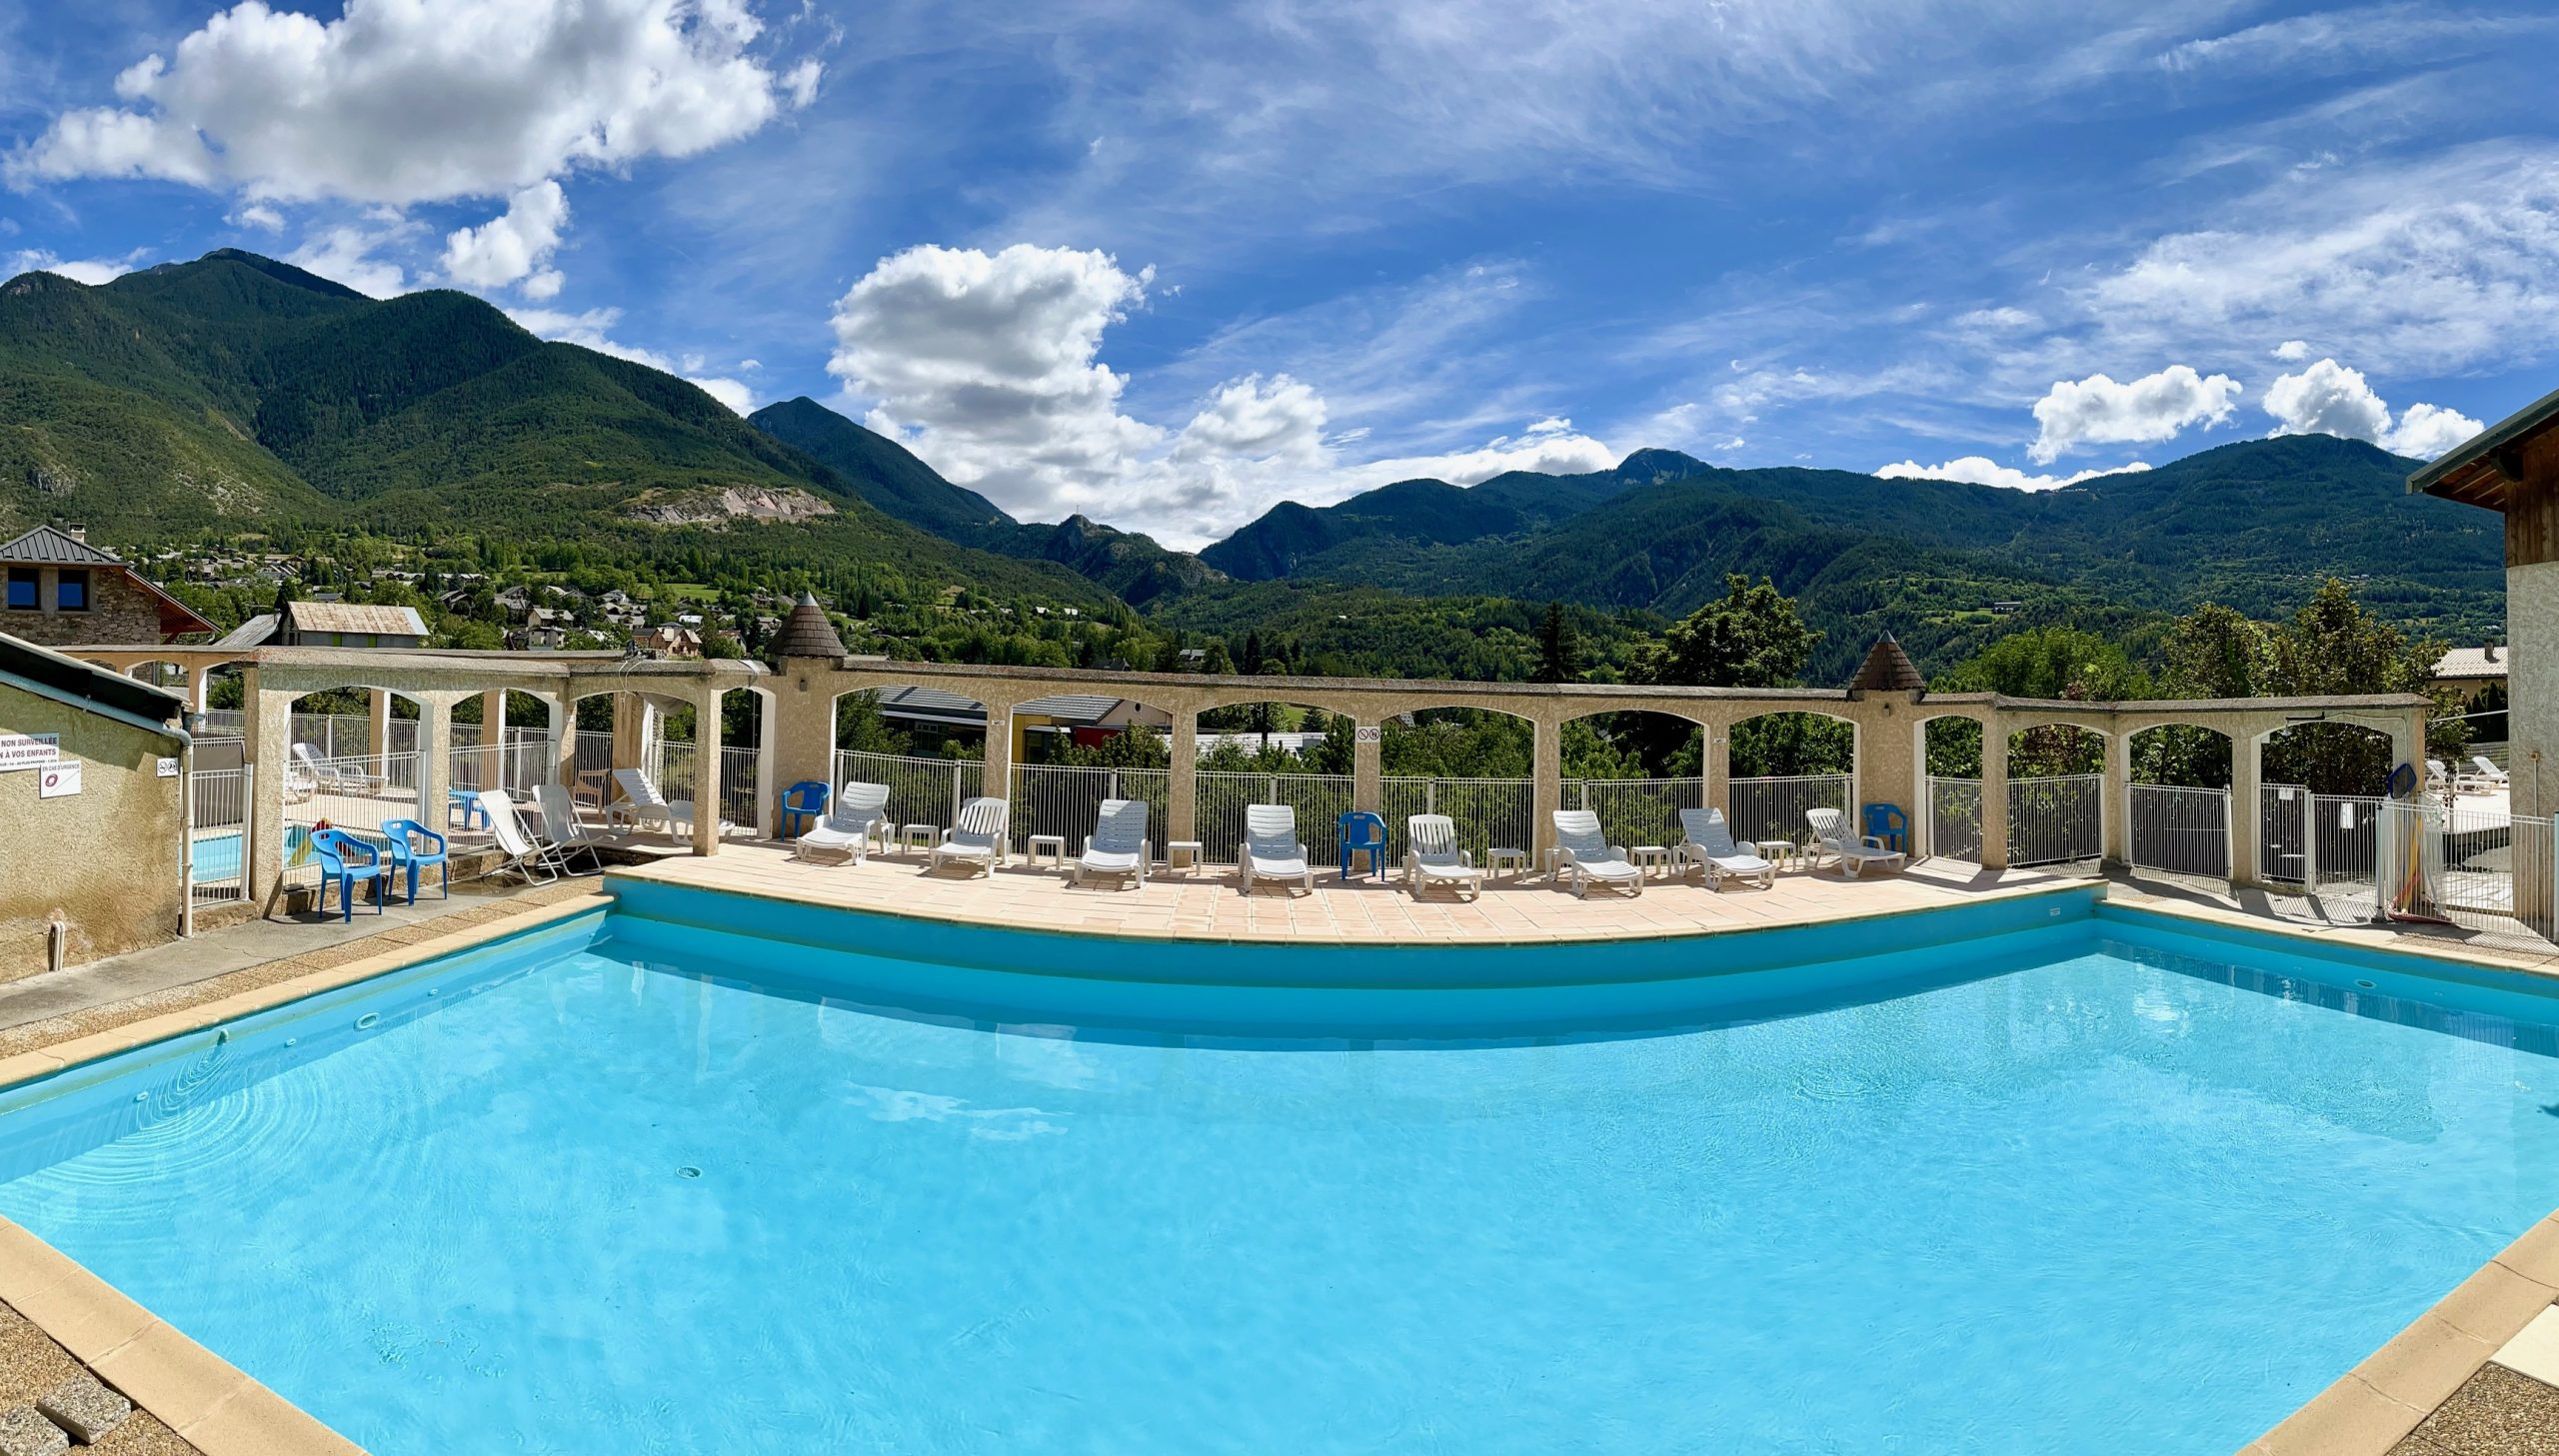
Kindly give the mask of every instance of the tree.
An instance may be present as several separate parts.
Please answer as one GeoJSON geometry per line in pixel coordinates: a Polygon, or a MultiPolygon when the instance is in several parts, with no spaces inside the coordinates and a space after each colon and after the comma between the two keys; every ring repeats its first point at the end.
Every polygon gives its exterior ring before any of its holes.
{"type": "Polygon", "coordinates": [[[837,701],[836,743],[840,749],[902,755],[912,751],[913,743],[909,736],[892,728],[883,713],[876,692],[848,693],[837,701]]]}
{"type": "MultiPolygon", "coordinates": [[[[2001,638],[1933,685],[1939,691],[1996,693],[2010,698],[2078,702],[2114,702],[2151,697],[2150,680],[2116,644],[2066,626],[2028,628],[2001,638]]],[[[2101,736],[2070,726],[2045,726],[2024,730],[2008,748],[2011,775],[2029,777],[2092,773],[2103,769],[2104,741],[2101,736]]],[[[1933,744],[1969,739],[1973,750],[1971,771],[1948,776],[1975,776],[1978,772],[1978,729],[1963,734],[1953,720],[1931,723],[1932,766],[1941,756],[1933,744]]]]}
{"type": "Polygon", "coordinates": [[[1777,592],[1766,577],[1754,584],[1736,573],[1725,578],[1726,592],[1665,631],[1660,641],[1639,651],[1629,665],[1629,676],[1634,682],[1685,686],[1768,688],[1794,686],[1823,635],[1802,625],[1794,601],[1777,592]]]}
{"type": "Polygon", "coordinates": [[[1578,635],[1569,623],[1559,602],[1550,601],[1546,607],[1538,629],[1538,659],[1531,681],[1547,684],[1560,684],[1578,678],[1580,649],[1578,635]]]}

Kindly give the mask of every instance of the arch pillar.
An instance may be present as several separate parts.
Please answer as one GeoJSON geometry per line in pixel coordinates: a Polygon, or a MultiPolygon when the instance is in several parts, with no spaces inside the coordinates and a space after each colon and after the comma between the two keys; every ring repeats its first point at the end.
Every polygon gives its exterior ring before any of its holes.
{"type": "Polygon", "coordinates": [[[368,771],[379,778],[389,776],[391,693],[377,688],[368,691],[368,730],[367,749],[373,760],[368,771]]]}
{"type": "Polygon", "coordinates": [[[1730,818],[1730,772],[1729,724],[1717,722],[1700,722],[1700,796],[1702,806],[1721,810],[1730,818]]]}
{"type": "Polygon", "coordinates": [[[417,819],[434,827],[450,822],[451,761],[453,710],[459,703],[477,695],[465,692],[424,692],[411,695],[420,703],[417,819]]]}
{"type": "Polygon", "coordinates": [[[691,852],[697,856],[712,856],[719,849],[722,798],[721,785],[723,755],[722,692],[717,684],[701,690],[691,702],[695,712],[695,747],[691,852]]]}
{"type": "Polygon", "coordinates": [[[2270,730],[2256,732],[2232,731],[2231,735],[2230,881],[2234,889],[2258,886],[2261,882],[2261,855],[2259,844],[2262,809],[2261,777],[2263,744],[2270,730]]]}
{"type": "Polygon", "coordinates": [[[982,772],[981,794],[1011,801],[1014,728],[1012,716],[1017,699],[983,699],[987,725],[982,772]]]}
{"type": "Polygon", "coordinates": [[[250,902],[265,905],[277,888],[284,865],[285,790],[290,754],[292,705],[297,695],[291,690],[265,688],[259,668],[250,666],[243,679],[244,749],[248,771],[247,838],[243,846],[246,889],[250,902]]]}
{"type": "Polygon", "coordinates": [[[1171,710],[1173,721],[1171,731],[1166,835],[1168,840],[1197,840],[1197,769],[1198,708],[1187,703],[1171,710]]]}
{"type": "Polygon", "coordinates": [[[1352,809],[1382,814],[1381,756],[1382,722],[1368,723],[1354,719],[1354,749],[1352,769],[1351,804],[1352,809]]]}
{"type": "Polygon", "coordinates": [[[840,684],[832,677],[832,666],[823,660],[787,659],[782,663],[785,682],[766,700],[765,730],[773,779],[783,784],[809,780],[829,784],[831,795],[842,790],[835,778],[835,727],[840,684]]]}
{"type": "Polygon", "coordinates": [[[2105,862],[2120,866],[2130,866],[2131,772],[2131,741],[2133,733],[2119,727],[2105,738],[2104,775],[2101,787],[2102,856],[2105,862]]]}
{"type": "Polygon", "coordinates": [[[1551,711],[1541,712],[1531,720],[1533,728],[1531,791],[1531,842],[1528,846],[1532,865],[1542,865],[1545,853],[1554,843],[1552,812],[1562,807],[1560,740],[1562,722],[1551,711]]]}
{"type": "Polygon", "coordinates": [[[209,711],[210,685],[215,668],[210,664],[196,669],[189,674],[189,703],[192,710],[199,713],[209,711]]]}
{"type": "Polygon", "coordinates": [[[1980,864],[1986,870],[2004,870],[2008,865],[2009,792],[2008,759],[2010,730],[2006,719],[1996,713],[1984,717],[1981,771],[1980,864]]]}

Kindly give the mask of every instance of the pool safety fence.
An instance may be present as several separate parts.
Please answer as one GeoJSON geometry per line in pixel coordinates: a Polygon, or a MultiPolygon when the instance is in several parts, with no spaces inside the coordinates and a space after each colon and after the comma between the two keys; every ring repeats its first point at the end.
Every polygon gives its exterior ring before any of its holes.
{"type": "Polygon", "coordinates": [[[2166,873],[2226,880],[2230,875],[2231,795],[2229,789],[2133,783],[2127,788],[2128,850],[2133,866],[2166,873]]]}
{"type": "Polygon", "coordinates": [[[1478,866],[1485,865],[1488,849],[1498,846],[1526,850],[1533,842],[1533,780],[1522,778],[1392,776],[1381,778],[1381,816],[1385,819],[1390,861],[1398,863],[1408,846],[1408,817],[1418,814],[1443,814],[1451,819],[1459,847],[1471,855],[1478,866]]]}
{"type": "Polygon", "coordinates": [[[2102,858],[2104,843],[2105,783],[2101,774],[2011,778],[2008,783],[2008,864],[2018,867],[2090,861],[2102,858]]]}
{"type": "Polygon", "coordinates": [[[1931,776],[1926,780],[1925,807],[1920,819],[1921,854],[1977,862],[1983,849],[1982,819],[1983,799],[1981,780],[1974,778],[1931,776]]]}
{"type": "Polygon", "coordinates": [[[189,897],[197,907],[239,901],[247,897],[246,877],[249,792],[255,770],[245,767],[192,772],[188,779],[189,897]]]}
{"type": "Polygon", "coordinates": [[[1742,840],[1787,839],[1801,843],[1809,833],[1808,809],[1835,808],[1854,816],[1854,775],[1836,774],[1752,776],[1730,779],[1727,820],[1735,837],[1742,840]]]}
{"type": "Polygon", "coordinates": [[[463,832],[448,803],[433,812],[421,812],[418,793],[420,755],[415,751],[399,754],[373,754],[292,763],[285,768],[286,882],[317,885],[323,876],[320,861],[308,844],[308,832],[324,823],[378,843],[387,841],[380,826],[393,819],[413,819],[433,827],[449,825],[451,833],[463,832]]]}
{"type": "MultiPolygon", "coordinates": [[[[759,832],[762,755],[756,748],[723,746],[718,753],[716,795],[719,817],[749,832],[759,832]]],[[[652,743],[644,756],[644,767],[663,798],[701,803],[701,750],[694,742],[659,740],[652,743]]]]}

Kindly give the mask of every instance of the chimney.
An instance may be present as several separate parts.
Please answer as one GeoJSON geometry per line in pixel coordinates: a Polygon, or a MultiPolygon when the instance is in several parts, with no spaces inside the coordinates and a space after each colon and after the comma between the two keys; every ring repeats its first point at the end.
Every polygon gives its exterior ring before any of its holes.
{"type": "Polygon", "coordinates": [[[75,542],[86,544],[86,531],[85,524],[74,523],[64,527],[64,533],[75,542]]]}
{"type": "Polygon", "coordinates": [[[2484,658],[2486,662],[2493,663],[2498,662],[2499,644],[2492,638],[2485,642],[2483,649],[2484,658]]]}

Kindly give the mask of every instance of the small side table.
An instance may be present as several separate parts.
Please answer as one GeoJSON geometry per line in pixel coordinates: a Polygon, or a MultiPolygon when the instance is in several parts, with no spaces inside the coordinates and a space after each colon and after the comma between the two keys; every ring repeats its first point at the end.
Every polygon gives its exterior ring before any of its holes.
{"type": "Polygon", "coordinates": [[[1514,878],[1523,878],[1527,873],[1529,856],[1524,849],[1511,846],[1492,846],[1486,850],[1486,873],[1497,877],[1505,864],[1511,867],[1514,878]]]}
{"type": "Polygon", "coordinates": [[[1168,874],[1178,870],[1188,874],[1197,870],[1203,858],[1204,844],[1199,840],[1174,840],[1166,843],[1167,867],[1168,874]]]}
{"type": "Polygon", "coordinates": [[[1754,841],[1753,848],[1755,853],[1780,870],[1800,862],[1800,846],[1792,839],[1777,838],[1754,841]]]}
{"type": "Polygon", "coordinates": [[[1633,845],[1629,851],[1630,858],[1640,872],[1650,871],[1655,877],[1666,877],[1670,866],[1670,850],[1665,846],[1654,844],[1633,845]]]}
{"type": "Polygon", "coordinates": [[[1034,869],[1038,869],[1044,850],[1051,855],[1055,867],[1063,872],[1066,860],[1065,849],[1066,837],[1062,834],[1038,833],[1030,836],[1028,843],[1028,859],[1034,869]]]}
{"type": "Polygon", "coordinates": [[[938,825],[927,823],[907,823],[901,830],[901,846],[908,852],[930,852],[939,839],[942,831],[938,825]]]}

